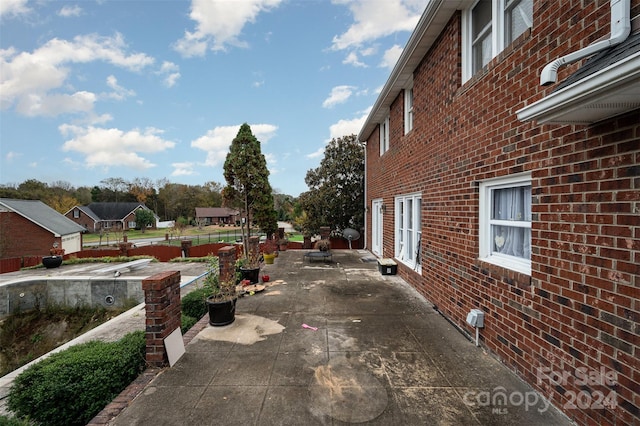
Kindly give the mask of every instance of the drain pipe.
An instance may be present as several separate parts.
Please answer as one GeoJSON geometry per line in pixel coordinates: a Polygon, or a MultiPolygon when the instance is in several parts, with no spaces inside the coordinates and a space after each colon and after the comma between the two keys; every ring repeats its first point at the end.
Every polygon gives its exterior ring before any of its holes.
{"type": "Polygon", "coordinates": [[[563,65],[570,64],[593,54],[620,43],[626,39],[630,33],[631,28],[630,21],[630,0],[610,0],[611,29],[610,38],[606,40],[602,40],[577,51],[561,57],[546,65],[542,71],[540,77],[540,84],[544,86],[552,84],[557,81],[557,71],[563,65]]]}

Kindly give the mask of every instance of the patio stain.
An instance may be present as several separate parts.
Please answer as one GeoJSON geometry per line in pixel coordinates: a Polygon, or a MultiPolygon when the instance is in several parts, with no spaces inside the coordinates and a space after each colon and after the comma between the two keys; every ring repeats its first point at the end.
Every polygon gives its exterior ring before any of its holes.
{"type": "Polygon", "coordinates": [[[247,314],[236,314],[236,320],[231,324],[226,326],[218,327],[208,326],[197,335],[194,340],[204,339],[205,340],[224,341],[246,345],[251,345],[257,342],[265,340],[266,336],[283,332],[285,327],[275,321],[263,317],[247,314]]]}
{"type": "Polygon", "coordinates": [[[388,396],[384,386],[368,370],[366,366],[359,364],[355,364],[344,358],[338,357],[325,365],[321,365],[314,368],[314,375],[315,383],[311,385],[310,393],[313,407],[312,412],[326,415],[343,422],[358,423],[370,421],[381,415],[388,405],[388,396]]]}

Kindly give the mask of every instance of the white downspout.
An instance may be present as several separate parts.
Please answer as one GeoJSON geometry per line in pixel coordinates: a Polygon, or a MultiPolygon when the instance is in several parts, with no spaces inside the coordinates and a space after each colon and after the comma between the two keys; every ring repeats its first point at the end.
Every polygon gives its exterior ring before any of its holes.
{"type": "Polygon", "coordinates": [[[367,237],[367,226],[368,222],[367,217],[367,209],[368,205],[367,196],[367,141],[362,141],[364,142],[360,142],[363,147],[364,151],[364,206],[363,204],[364,212],[364,238],[363,249],[368,249],[367,244],[368,244],[367,237]]]}
{"type": "Polygon", "coordinates": [[[540,76],[540,84],[543,86],[555,83],[557,80],[557,72],[560,66],[572,63],[583,58],[620,43],[626,39],[630,33],[631,29],[630,20],[630,0],[610,0],[611,28],[610,38],[606,40],[602,40],[577,51],[561,57],[546,65],[543,69],[540,76]]]}

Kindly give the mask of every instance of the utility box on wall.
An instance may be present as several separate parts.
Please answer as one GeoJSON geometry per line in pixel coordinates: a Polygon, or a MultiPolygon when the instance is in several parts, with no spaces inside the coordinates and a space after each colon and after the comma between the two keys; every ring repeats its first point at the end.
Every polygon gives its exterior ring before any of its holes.
{"type": "Polygon", "coordinates": [[[382,275],[396,275],[397,273],[397,263],[391,259],[387,258],[382,258],[384,259],[378,259],[379,270],[382,275]]]}
{"type": "Polygon", "coordinates": [[[484,313],[482,310],[478,309],[472,309],[468,314],[466,319],[467,323],[474,327],[479,328],[483,328],[484,326],[484,313]]]}

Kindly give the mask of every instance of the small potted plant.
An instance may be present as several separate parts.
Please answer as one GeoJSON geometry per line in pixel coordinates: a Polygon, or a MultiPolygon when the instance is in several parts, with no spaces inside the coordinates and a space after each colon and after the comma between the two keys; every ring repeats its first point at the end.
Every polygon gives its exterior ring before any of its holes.
{"type": "Polygon", "coordinates": [[[222,326],[230,324],[235,320],[235,310],[238,297],[236,289],[235,277],[231,279],[220,281],[218,270],[219,266],[217,257],[210,256],[209,261],[210,265],[210,269],[208,274],[204,280],[203,287],[205,290],[206,300],[209,316],[209,324],[213,326],[222,326]]]}
{"type": "Polygon", "coordinates": [[[286,251],[288,247],[289,241],[287,237],[285,236],[278,241],[279,250],[282,251],[286,251]]]}
{"type": "Polygon", "coordinates": [[[318,240],[315,244],[315,249],[323,252],[327,252],[330,251],[331,245],[330,241],[327,239],[320,239],[322,240],[318,240]]]}
{"type": "Polygon", "coordinates": [[[50,250],[50,256],[44,256],[42,259],[42,264],[47,268],[56,268],[61,265],[63,260],[63,256],[65,252],[65,249],[59,247],[57,242],[55,242],[50,250]]]}
{"type": "Polygon", "coordinates": [[[276,248],[275,242],[271,239],[267,239],[263,244],[263,257],[266,265],[267,264],[272,264],[274,263],[276,248]]]}
{"type": "Polygon", "coordinates": [[[261,256],[256,244],[255,249],[251,246],[246,257],[240,258],[236,263],[236,268],[240,273],[240,280],[249,280],[251,284],[255,284],[259,282],[259,275],[261,260],[261,256]]]}

